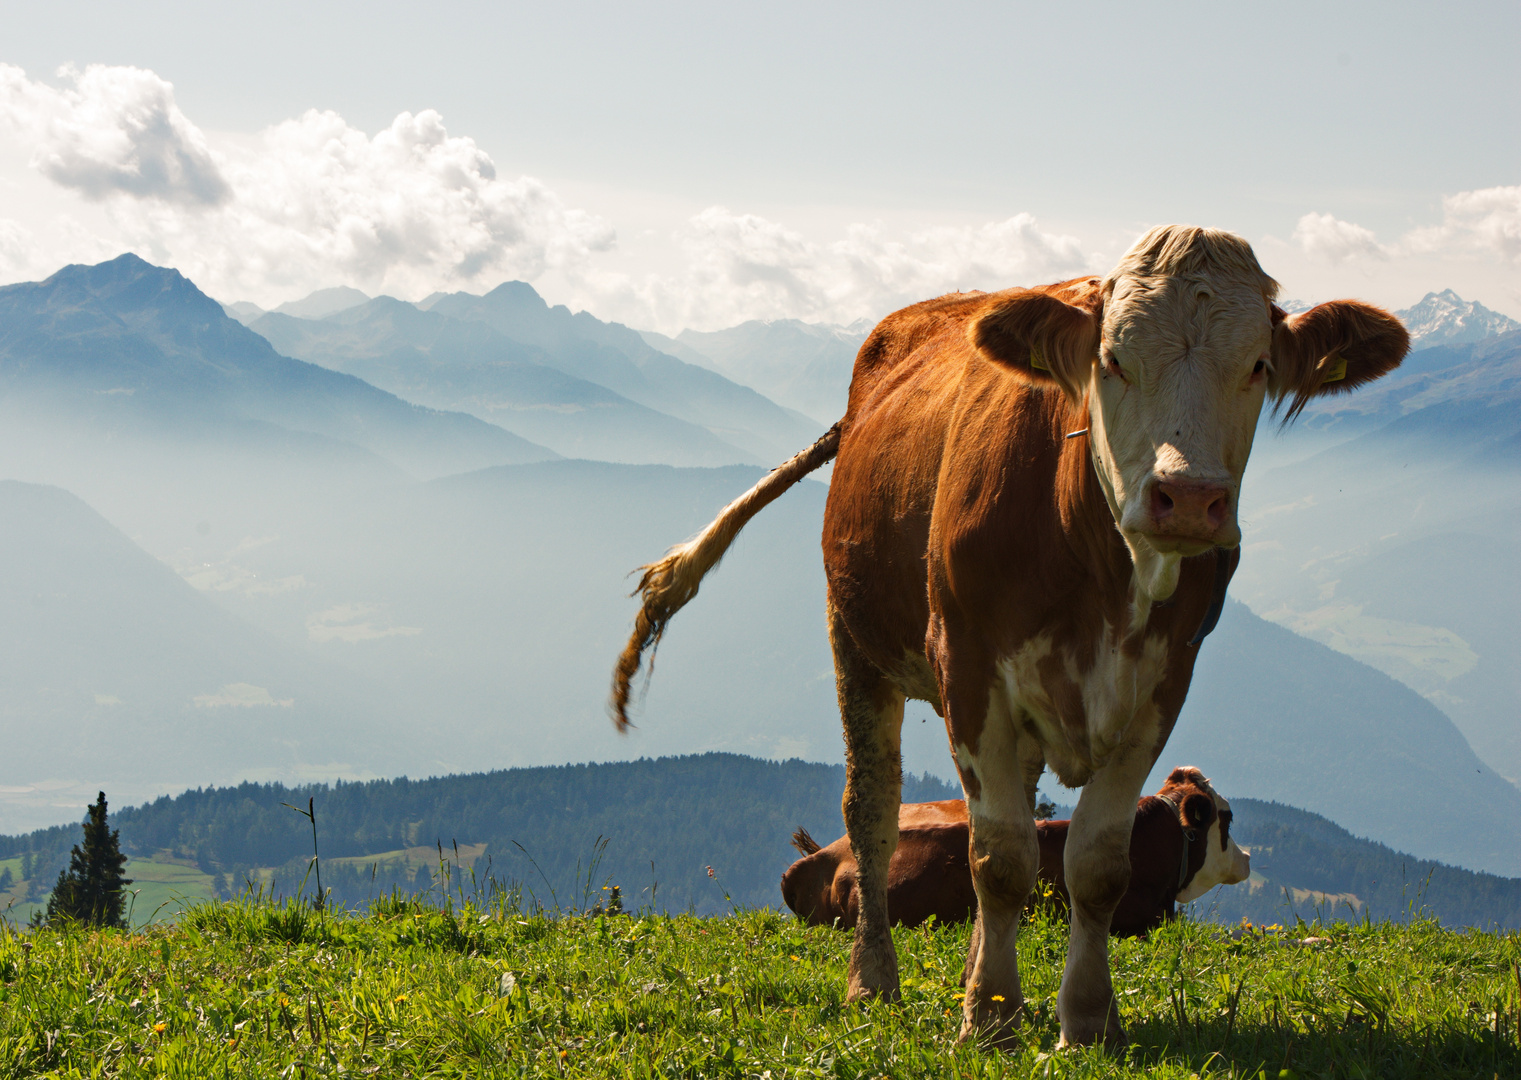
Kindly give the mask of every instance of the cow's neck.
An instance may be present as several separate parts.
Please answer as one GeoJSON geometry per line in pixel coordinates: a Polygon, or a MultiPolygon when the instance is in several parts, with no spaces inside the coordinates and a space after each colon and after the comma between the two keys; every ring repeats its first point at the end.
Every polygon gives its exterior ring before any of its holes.
{"type": "Polygon", "coordinates": [[[1114,624],[1123,634],[1143,632],[1153,603],[1169,598],[1176,587],[1180,562],[1177,556],[1161,556],[1148,547],[1140,560],[1119,530],[1113,497],[1091,448],[1092,433],[1088,408],[1072,409],[1065,424],[1069,432],[1085,432],[1069,438],[1064,434],[1057,483],[1061,527],[1071,552],[1089,580],[1097,584],[1102,593],[1115,600],[1124,597],[1124,610],[1115,612],[1114,624]]]}
{"type": "MultiPolygon", "coordinates": [[[[1115,533],[1120,535],[1127,550],[1133,571],[1134,588],[1146,604],[1172,599],[1178,585],[1182,558],[1179,553],[1160,553],[1142,538],[1122,534],[1115,524],[1115,533]]],[[[1103,498],[1111,523],[1117,523],[1122,514],[1109,472],[1102,461],[1104,427],[1101,413],[1089,417],[1086,409],[1084,414],[1089,420],[1089,433],[1083,440],[1088,453],[1090,469],[1095,484],[1103,498]]]]}

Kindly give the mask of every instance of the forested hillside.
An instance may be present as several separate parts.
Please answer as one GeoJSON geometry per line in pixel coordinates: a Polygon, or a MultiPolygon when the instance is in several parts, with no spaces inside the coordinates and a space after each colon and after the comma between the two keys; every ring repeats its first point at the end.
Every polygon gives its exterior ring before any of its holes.
{"type": "MultiPolygon", "coordinates": [[[[190,791],[116,813],[123,849],[137,859],[180,863],[224,894],[248,880],[291,894],[306,871],[312,845],[310,823],[289,807],[315,807],[324,886],[345,903],[360,904],[395,887],[414,892],[434,887],[442,857],[456,887],[493,878],[547,907],[581,907],[606,884],[618,884],[631,907],[655,902],[662,909],[720,913],[736,906],[781,906],[777,881],[795,856],[788,838],[801,825],[824,842],[842,834],[839,804],[844,784],[843,767],[797,761],[775,762],[715,753],[657,760],[506,770],[480,774],[297,787],[252,784],[190,791]]],[[[1471,872],[1415,858],[1352,835],[1323,817],[1282,804],[1234,798],[1237,838],[1253,852],[1253,883],[1218,889],[1194,905],[1194,916],[1221,921],[1288,922],[1296,916],[1402,918],[1425,909],[1449,925],[1521,927],[1521,880],[1471,872]]],[[[0,838],[0,860],[35,887],[19,890],[36,903],[64,864],[78,825],[0,838]]],[[[907,802],[960,796],[934,777],[908,777],[903,788],[907,802]]]]}

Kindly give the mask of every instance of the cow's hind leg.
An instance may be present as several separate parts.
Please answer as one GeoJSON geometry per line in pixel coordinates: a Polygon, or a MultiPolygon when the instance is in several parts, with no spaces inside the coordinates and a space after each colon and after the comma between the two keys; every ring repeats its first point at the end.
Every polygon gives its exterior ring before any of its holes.
{"type": "Polygon", "coordinates": [[[1014,726],[1003,703],[994,697],[975,750],[955,736],[957,759],[966,791],[971,835],[971,863],[978,910],[964,975],[966,989],[961,1040],[984,1036],[998,1042],[1008,1038],[1022,1017],[1023,1000],[1016,942],[1020,920],[1038,872],[1038,847],[1027,777],[1038,776],[1044,759],[1034,739],[1014,726]]]}
{"type": "Polygon", "coordinates": [[[853,1002],[876,997],[896,999],[900,992],[897,961],[890,933],[887,899],[888,867],[898,841],[898,819],[901,794],[901,729],[905,698],[861,652],[835,612],[831,611],[830,628],[846,751],[846,785],[842,809],[857,869],[858,913],[849,967],[847,1000],[853,1002]]]}
{"type": "Polygon", "coordinates": [[[1130,882],[1129,846],[1139,794],[1154,755],[1135,749],[1101,767],[1082,791],[1070,825],[1064,856],[1064,872],[1071,902],[1070,945],[1058,999],[1062,1046],[1101,1043],[1113,1049],[1124,1045],[1126,1039],[1115,1002],[1108,962],[1108,938],[1112,917],[1130,882]]]}

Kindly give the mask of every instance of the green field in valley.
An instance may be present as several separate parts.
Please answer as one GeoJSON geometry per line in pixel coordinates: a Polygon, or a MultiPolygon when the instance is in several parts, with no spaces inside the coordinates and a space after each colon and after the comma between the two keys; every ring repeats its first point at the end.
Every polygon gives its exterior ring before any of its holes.
{"type": "MultiPolygon", "coordinates": [[[[189,905],[212,899],[215,895],[212,876],[185,860],[130,858],[124,870],[124,875],[134,881],[128,888],[127,909],[130,921],[138,927],[172,918],[189,905]]],[[[34,880],[20,884],[10,892],[0,892],[0,918],[14,926],[24,924],[45,906],[45,899],[54,882],[34,880]]],[[[19,877],[21,859],[0,860],[0,874],[9,866],[14,876],[19,877]]]]}
{"type": "Polygon", "coordinates": [[[1515,1077],[1521,1067],[1521,937],[1444,929],[1431,923],[1306,926],[1245,932],[1180,921],[1145,940],[1114,943],[1116,985],[1132,1044],[1122,1055],[1092,1050],[1056,1053],[1055,994],[1065,951],[1065,927],[1038,914],[1020,940],[1030,1017],[1020,1046],[1008,1051],[955,1043],[966,927],[896,931],[905,991],[899,1003],[854,1007],[842,1003],[849,935],[762,911],[712,918],[625,915],[546,917],[506,905],[486,910],[394,900],[359,916],[319,916],[308,907],[243,901],[200,903],[170,923],[134,932],[0,932],[0,1077],[247,1077],[345,1075],[393,1077],[874,1077],[1515,1077]]]}

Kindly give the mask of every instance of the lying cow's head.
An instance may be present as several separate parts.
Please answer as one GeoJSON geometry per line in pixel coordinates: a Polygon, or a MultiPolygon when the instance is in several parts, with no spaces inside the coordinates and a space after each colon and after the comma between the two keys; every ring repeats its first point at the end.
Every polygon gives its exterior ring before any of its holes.
{"type": "Polygon", "coordinates": [[[971,339],[984,356],[1038,383],[1054,383],[1088,413],[1088,440],[1098,477],[1138,570],[1141,589],[1154,600],[1170,597],[1176,586],[1179,558],[1240,544],[1237,510],[1240,484],[1265,396],[1285,403],[1292,418],[1317,394],[1348,391],[1395,368],[1408,350],[1408,334],[1396,318],[1380,309],[1354,301],[1332,301],[1291,317],[1272,304],[1278,285],[1262,271],[1248,243],[1224,231],[1178,226],[1154,228],[1137,242],[1108,276],[1004,294],[971,328],[971,339]]]}
{"type": "Polygon", "coordinates": [[[1229,803],[1216,792],[1199,769],[1192,767],[1180,767],[1173,770],[1157,794],[1171,800],[1178,808],[1180,824],[1195,835],[1195,844],[1203,843],[1204,853],[1202,865],[1186,880],[1176,897],[1177,902],[1184,903],[1198,898],[1217,885],[1240,883],[1250,876],[1250,854],[1239,847],[1230,836],[1232,813],[1229,803]]]}

